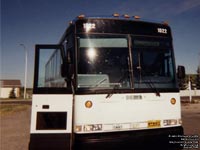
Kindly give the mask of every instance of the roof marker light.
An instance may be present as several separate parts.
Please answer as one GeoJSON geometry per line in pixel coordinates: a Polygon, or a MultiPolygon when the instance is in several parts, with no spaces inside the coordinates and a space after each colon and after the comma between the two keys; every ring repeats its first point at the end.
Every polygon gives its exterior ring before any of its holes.
{"type": "Polygon", "coordinates": [[[137,16],[133,16],[135,20],[136,19],[140,19],[142,17],[135,15],[137,16]]]}
{"type": "Polygon", "coordinates": [[[76,18],[81,19],[85,18],[85,15],[83,14],[80,15],[76,18]]]}
{"type": "Polygon", "coordinates": [[[114,12],[113,17],[119,17],[121,15],[119,13],[115,13],[114,12]]]}
{"type": "Polygon", "coordinates": [[[124,14],[123,17],[125,18],[129,18],[131,17],[127,14],[124,14]]]}
{"type": "Polygon", "coordinates": [[[168,21],[163,21],[163,24],[168,26],[169,25],[168,21]]]}

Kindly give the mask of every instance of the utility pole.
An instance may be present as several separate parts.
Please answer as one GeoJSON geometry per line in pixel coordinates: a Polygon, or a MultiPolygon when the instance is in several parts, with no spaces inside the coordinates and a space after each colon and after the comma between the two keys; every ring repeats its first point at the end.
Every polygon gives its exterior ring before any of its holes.
{"type": "Polygon", "coordinates": [[[191,80],[189,75],[188,85],[189,93],[189,98],[191,104],[192,101],[191,88],[191,80]]]}
{"type": "Polygon", "coordinates": [[[27,80],[27,68],[28,56],[28,52],[24,44],[20,44],[20,47],[21,45],[24,49],[25,53],[25,70],[24,77],[25,75],[24,82],[24,99],[26,99],[26,94],[27,80]]]}

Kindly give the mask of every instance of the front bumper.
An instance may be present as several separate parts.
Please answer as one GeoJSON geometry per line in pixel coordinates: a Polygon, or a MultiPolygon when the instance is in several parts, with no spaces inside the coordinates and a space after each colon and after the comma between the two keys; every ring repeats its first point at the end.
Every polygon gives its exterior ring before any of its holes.
{"type": "Polygon", "coordinates": [[[170,150],[175,149],[182,149],[180,142],[181,141],[180,137],[182,137],[179,135],[183,135],[183,130],[182,125],[178,127],[165,128],[157,129],[144,130],[130,131],[112,132],[106,133],[84,134],[75,134],[75,140],[74,149],[77,150],[123,150],[133,150],[158,149],[166,149],[170,150]]]}

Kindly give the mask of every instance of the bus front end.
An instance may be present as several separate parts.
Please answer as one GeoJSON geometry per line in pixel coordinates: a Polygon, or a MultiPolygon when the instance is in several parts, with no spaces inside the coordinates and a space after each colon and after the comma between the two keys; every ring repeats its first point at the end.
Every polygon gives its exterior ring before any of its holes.
{"type": "Polygon", "coordinates": [[[181,109],[179,91],[177,83],[174,55],[172,41],[171,32],[168,25],[151,23],[122,19],[81,19],[76,21],[76,40],[77,46],[75,55],[77,59],[76,66],[76,77],[75,75],[76,84],[74,116],[74,145],[75,149],[110,149],[147,149],[151,148],[158,149],[165,149],[181,148],[179,136],[183,134],[181,115],[181,109]]]}

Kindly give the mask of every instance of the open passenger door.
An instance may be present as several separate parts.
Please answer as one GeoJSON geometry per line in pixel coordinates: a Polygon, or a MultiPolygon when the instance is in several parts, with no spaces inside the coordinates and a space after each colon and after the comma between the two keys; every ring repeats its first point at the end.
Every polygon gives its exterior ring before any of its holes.
{"type": "Polygon", "coordinates": [[[73,95],[65,80],[66,80],[62,75],[61,66],[67,66],[62,64],[65,63],[65,54],[62,46],[58,45],[36,45],[35,56],[35,64],[34,83],[32,104],[31,125],[30,137],[29,150],[71,150],[72,144],[72,125],[73,99],[73,95]]]}

